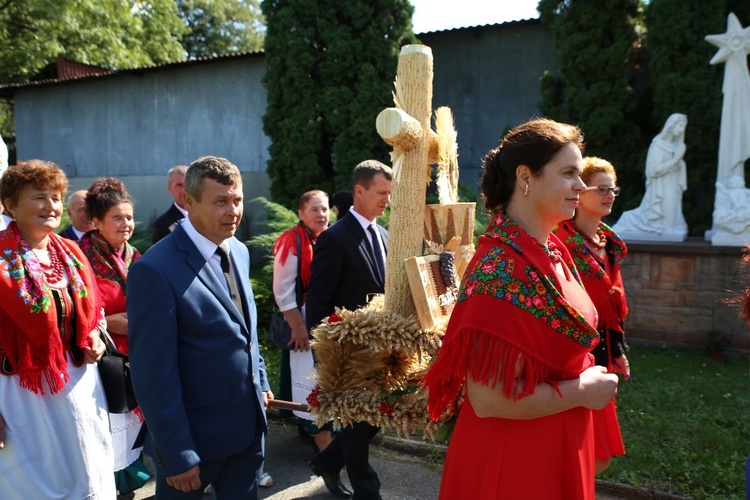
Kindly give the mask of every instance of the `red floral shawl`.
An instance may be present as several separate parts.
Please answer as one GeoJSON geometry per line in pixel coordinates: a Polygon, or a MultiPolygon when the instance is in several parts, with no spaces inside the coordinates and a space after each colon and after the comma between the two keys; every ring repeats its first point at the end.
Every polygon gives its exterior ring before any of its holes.
{"type": "Polygon", "coordinates": [[[309,283],[311,270],[311,263],[313,255],[313,249],[316,239],[310,231],[305,228],[301,221],[298,225],[286,231],[279,236],[274,245],[273,252],[274,258],[278,257],[278,261],[283,266],[289,254],[297,255],[297,246],[295,233],[299,236],[302,256],[301,257],[301,279],[303,290],[307,288],[309,283]]]}
{"type": "MultiPolygon", "coordinates": [[[[36,393],[44,394],[42,375],[53,393],[58,393],[69,379],[65,351],[58,325],[56,305],[53,301],[40,264],[34,253],[20,235],[15,220],[0,235],[0,351],[4,351],[12,373],[18,374],[22,386],[36,393]]],[[[55,234],[50,234],[50,244],[59,254],[69,280],[69,287],[76,314],[76,346],[83,348],[88,346],[88,335],[97,326],[99,315],[94,280],[85,258],[78,245],[55,234]]]]}
{"type": "Polygon", "coordinates": [[[121,254],[108,243],[98,230],[94,230],[85,234],[79,242],[80,247],[84,254],[88,259],[97,278],[117,283],[124,292],[126,288],[127,276],[129,267],[140,257],[140,252],[127,242],[124,243],[121,254]]]}
{"type": "Polygon", "coordinates": [[[432,418],[437,420],[455,400],[468,372],[473,379],[483,384],[494,386],[501,382],[506,398],[520,399],[533,393],[537,384],[546,383],[557,389],[559,381],[576,378],[584,370],[594,364],[589,352],[599,341],[599,334],[565,299],[551,260],[551,252],[559,249],[562,261],[572,272],[575,279],[580,280],[568,252],[554,235],[550,235],[549,251],[502,213],[498,213],[478,242],[478,248],[463,278],[457,303],[452,313],[442,347],[435,362],[423,380],[423,385],[429,389],[428,409],[432,418]]]}
{"type": "Polygon", "coordinates": [[[628,312],[626,297],[621,272],[621,265],[627,255],[627,247],[620,237],[606,223],[600,222],[599,228],[607,238],[607,254],[613,256],[609,275],[585,244],[581,233],[572,221],[561,222],[554,231],[568,249],[579,272],[586,289],[599,314],[599,326],[608,330],[623,332],[623,324],[628,312]]]}

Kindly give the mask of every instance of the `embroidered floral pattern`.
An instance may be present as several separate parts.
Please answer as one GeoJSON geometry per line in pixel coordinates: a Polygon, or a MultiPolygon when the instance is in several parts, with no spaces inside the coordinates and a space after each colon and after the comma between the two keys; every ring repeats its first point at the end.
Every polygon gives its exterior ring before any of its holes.
{"type": "Polygon", "coordinates": [[[97,230],[84,235],[80,240],[79,245],[88,259],[95,274],[98,278],[116,283],[125,291],[126,286],[128,268],[140,257],[140,253],[131,245],[125,241],[123,248],[121,257],[111,246],[97,230]]]}
{"type": "MultiPolygon", "coordinates": [[[[600,279],[605,275],[605,271],[589,249],[584,243],[584,239],[576,227],[567,221],[562,224],[569,235],[564,241],[570,252],[574,262],[579,271],[585,278],[600,279]]],[[[624,261],[627,255],[627,247],[621,239],[607,224],[600,221],[599,230],[603,232],[610,244],[607,247],[607,252],[613,256],[615,263],[620,264],[624,261]]]]}
{"type": "Polygon", "coordinates": [[[0,267],[4,276],[15,279],[18,283],[18,296],[29,309],[31,313],[48,312],[51,302],[49,290],[43,278],[43,271],[38,261],[31,250],[21,253],[9,248],[5,248],[0,259],[0,267]]]}
{"type": "MultiPolygon", "coordinates": [[[[583,316],[568,304],[555,286],[556,277],[553,272],[543,273],[530,265],[526,265],[520,273],[516,270],[516,259],[507,253],[507,247],[498,246],[491,249],[479,260],[465,277],[458,298],[459,303],[477,294],[486,295],[504,300],[542,320],[551,328],[582,345],[589,346],[597,335],[593,330],[588,331],[581,328],[581,323],[585,323],[583,316]]],[[[521,254],[522,250],[517,240],[521,230],[514,222],[500,214],[494,224],[490,224],[485,236],[500,240],[521,254]]],[[[535,242],[532,237],[526,236],[535,242]]]]}
{"type": "MultiPolygon", "coordinates": [[[[44,272],[36,256],[19,234],[14,235],[19,248],[4,248],[0,254],[0,269],[4,277],[15,279],[18,283],[18,296],[29,309],[30,313],[47,313],[51,304],[50,290],[44,278],[44,272]]],[[[78,270],[82,268],[82,264],[76,257],[69,254],[52,239],[50,243],[59,254],[67,273],[71,290],[81,298],[85,297],[87,292],[78,270]]],[[[9,235],[0,234],[1,238],[9,235]]]]}

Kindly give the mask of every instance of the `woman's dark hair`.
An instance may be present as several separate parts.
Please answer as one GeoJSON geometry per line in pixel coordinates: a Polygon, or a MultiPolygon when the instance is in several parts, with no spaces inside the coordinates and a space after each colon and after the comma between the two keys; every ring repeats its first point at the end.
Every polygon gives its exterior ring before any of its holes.
{"type": "Polygon", "coordinates": [[[0,200],[7,206],[15,206],[18,201],[20,192],[24,187],[31,186],[39,190],[51,190],[60,192],[61,199],[65,197],[68,185],[68,180],[62,169],[56,163],[35,159],[27,160],[8,167],[0,183],[0,200]]]}
{"type": "Polygon", "coordinates": [[[330,200],[330,208],[336,207],[338,209],[338,213],[337,218],[340,219],[346,215],[353,204],[353,195],[351,190],[340,190],[333,195],[330,200]]]}
{"type": "Polygon", "coordinates": [[[134,205],[133,199],[126,189],[122,181],[116,178],[111,177],[95,179],[88,190],[85,201],[87,214],[92,218],[103,219],[111,208],[122,203],[127,203],[134,205]]]}
{"type": "Polygon", "coordinates": [[[480,184],[485,203],[485,208],[491,211],[498,211],[506,207],[513,193],[516,182],[516,170],[519,165],[526,165],[530,169],[533,176],[537,177],[541,175],[545,165],[551,161],[566,144],[573,143],[583,152],[583,134],[577,126],[560,123],[549,119],[533,119],[510,130],[501,141],[500,146],[488,152],[483,161],[483,173],[480,184]]]}

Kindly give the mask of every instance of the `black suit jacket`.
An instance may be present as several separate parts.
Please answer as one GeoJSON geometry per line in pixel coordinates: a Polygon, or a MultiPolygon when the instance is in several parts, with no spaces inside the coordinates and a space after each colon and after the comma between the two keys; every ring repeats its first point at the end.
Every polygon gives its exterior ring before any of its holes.
{"type": "MultiPolygon", "coordinates": [[[[314,255],[311,266],[311,276],[309,285],[306,291],[306,323],[310,331],[323,319],[333,313],[335,307],[344,307],[350,310],[356,309],[366,304],[369,295],[384,292],[384,281],[380,279],[377,264],[374,260],[369,240],[364,230],[354,215],[348,213],[341,220],[319,235],[314,248],[314,255]]],[[[378,225],[381,237],[387,251],[388,234],[386,230],[378,225]]]]}
{"type": "Polygon", "coordinates": [[[183,214],[173,203],[168,210],[154,221],[152,228],[152,242],[153,244],[170,234],[174,227],[174,225],[184,218],[183,214]]]}

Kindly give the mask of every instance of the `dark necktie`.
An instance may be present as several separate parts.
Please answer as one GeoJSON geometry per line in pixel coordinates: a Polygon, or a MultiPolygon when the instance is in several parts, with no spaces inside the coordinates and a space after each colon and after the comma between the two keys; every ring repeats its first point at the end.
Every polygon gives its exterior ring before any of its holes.
{"type": "Polygon", "coordinates": [[[229,244],[226,240],[217,248],[216,252],[220,256],[221,262],[221,268],[227,282],[230,296],[238,311],[244,316],[244,311],[240,294],[238,288],[232,263],[229,257],[229,244]]]}
{"type": "Polygon", "coordinates": [[[372,239],[372,246],[380,277],[381,281],[384,281],[385,273],[385,265],[383,259],[383,255],[375,229],[374,225],[372,224],[367,227],[372,239]]]}

